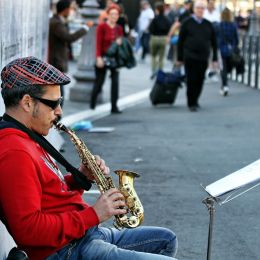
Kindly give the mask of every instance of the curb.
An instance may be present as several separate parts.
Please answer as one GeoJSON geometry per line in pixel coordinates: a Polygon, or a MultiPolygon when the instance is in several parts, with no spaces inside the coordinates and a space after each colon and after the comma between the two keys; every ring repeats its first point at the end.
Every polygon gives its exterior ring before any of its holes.
{"type": "MultiPolygon", "coordinates": [[[[111,107],[110,102],[100,105],[94,110],[89,109],[81,112],[75,113],[71,115],[66,116],[62,118],[61,122],[66,125],[69,126],[81,120],[86,119],[91,120],[93,121],[104,117],[111,114],[110,113],[111,107]]],[[[150,88],[137,93],[129,95],[125,97],[119,99],[118,104],[119,108],[123,110],[129,107],[131,107],[141,102],[149,97],[150,89],[150,88]]]]}

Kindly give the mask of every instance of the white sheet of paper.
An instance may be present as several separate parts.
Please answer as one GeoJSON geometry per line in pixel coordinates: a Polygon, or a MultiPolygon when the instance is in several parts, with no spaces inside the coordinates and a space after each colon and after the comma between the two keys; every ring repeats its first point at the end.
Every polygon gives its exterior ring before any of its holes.
{"type": "Polygon", "coordinates": [[[88,131],[88,132],[95,133],[108,133],[113,131],[116,129],[113,127],[92,127],[94,128],[90,128],[88,131]]]}
{"type": "Polygon", "coordinates": [[[258,181],[258,179],[260,183],[260,159],[244,167],[239,170],[234,172],[219,180],[205,187],[206,190],[211,196],[216,197],[220,196],[228,192],[236,189],[248,184],[258,181]]]}

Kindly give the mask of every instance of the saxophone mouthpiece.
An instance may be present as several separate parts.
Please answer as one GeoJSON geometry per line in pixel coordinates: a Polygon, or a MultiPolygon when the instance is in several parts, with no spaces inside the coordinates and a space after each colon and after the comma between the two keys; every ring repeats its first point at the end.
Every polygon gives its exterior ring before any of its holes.
{"type": "Polygon", "coordinates": [[[68,130],[66,126],[60,122],[59,123],[59,118],[57,119],[53,122],[56,128],[57,129],[61,131],[67,132],[68,130]]]}

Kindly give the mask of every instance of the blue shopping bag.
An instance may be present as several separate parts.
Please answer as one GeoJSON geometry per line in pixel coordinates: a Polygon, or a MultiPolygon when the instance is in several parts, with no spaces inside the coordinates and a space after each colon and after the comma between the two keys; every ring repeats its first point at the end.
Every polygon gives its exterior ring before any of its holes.
{"type": "Polygon", "coordinates": [[[177,35],[173,35],[175,36],[172,36],[170,41],[171,45],[175,45],[179,42],[178,41],[179,36],[177,35]]]}

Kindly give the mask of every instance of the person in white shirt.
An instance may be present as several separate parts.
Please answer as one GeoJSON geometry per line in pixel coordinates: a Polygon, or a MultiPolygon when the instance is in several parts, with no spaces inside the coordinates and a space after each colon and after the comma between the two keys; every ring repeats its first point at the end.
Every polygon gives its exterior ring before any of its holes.
{"type": "Polygon", "coordinates": [[[208,2],[207,9],[205,9],[203,17],[213,23],[219,23],[220,21],[220,13],[215,7],[215,0],[208,0],[208,2]]]}
{"type": "Polygon", "coordinates": [[[141,59],[144,60],[146,56],[149,52],[149,44],[150,36],[149,31],[148,29],[151,22],[154,17],[154,12],[151,7],[148,1],[144,0],[142,1],[141,2],[141,10],[140,14],[138,18],[138,33],[140,37],[140,43],[142,48],[142,52],[141,59]]]}
{"type": "MultiPolygon", "coordinates": [[[[220,20],[220,14],[219,10],[215,7],[215,0],[208,0],[207,8],[206,8],[204,12],[203,17],[204,18],[211,22],[215,30],[217,36],[220,20]]],[[[210,79],[213,81],[218,81],[217,72],[213,67],[211,60],[212,55],[211,55],[209,63],[209,67],[208,67],[206,75],[208,76],[206,77],[210,79]]]]}

